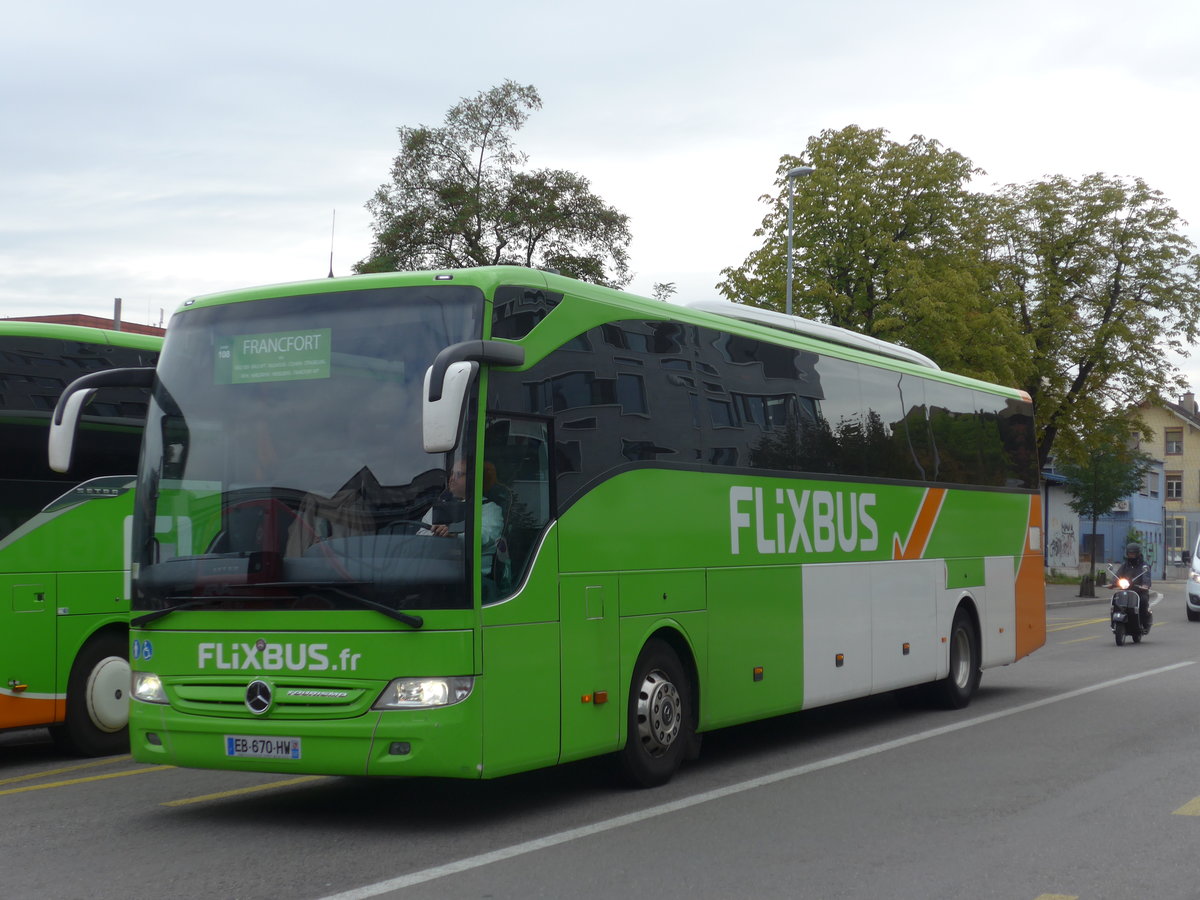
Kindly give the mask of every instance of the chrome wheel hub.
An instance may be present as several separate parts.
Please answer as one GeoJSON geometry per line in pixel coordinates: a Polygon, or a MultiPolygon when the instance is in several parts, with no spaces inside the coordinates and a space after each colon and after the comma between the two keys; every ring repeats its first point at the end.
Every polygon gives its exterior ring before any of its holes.
{"type": "Polygon", "coordinates": [[[951,673],[954,683],[960,688],[965,688],[969,683],[971,676],[971,649],[968,635],[965,629],[958,629],[953,633],[951,651],[951,673]]]}
{"type": "Polygon", "coordinates": [[[682,711],[679,692],[663,671],[655,669],[647,674],[639,690],[637,706],[637,723],[638,737],[642,745],[651,756],[661,756],[669,749],[679,735],[682,711]]]}

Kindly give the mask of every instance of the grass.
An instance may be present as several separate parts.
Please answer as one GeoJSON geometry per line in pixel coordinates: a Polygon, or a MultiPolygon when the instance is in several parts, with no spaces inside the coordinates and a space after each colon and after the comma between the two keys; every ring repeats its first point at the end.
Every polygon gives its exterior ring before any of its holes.
{"type": "Polygon", "coordinates": [[[1078,585],[1081,581],[1081,576],[1071,576],[1056,574],[1045,574],[1045,584],[1068,585],[1078,585]]]}

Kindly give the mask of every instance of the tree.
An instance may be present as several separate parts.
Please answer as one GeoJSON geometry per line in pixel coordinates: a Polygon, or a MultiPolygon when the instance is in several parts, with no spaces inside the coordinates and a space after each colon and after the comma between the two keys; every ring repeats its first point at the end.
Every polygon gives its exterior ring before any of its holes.
{"type": "Polygon", "coordinates": [[[1020,329],[1032,344],[1031,365],[1022,385],[1035,402],[1041,461],[1044,465],[1061,433],[1081,430],[1117,409],[1131,408],[1145,399],[1156,400],[1186,386],[1166,360],[1166,350],[1186,353],[1196,341],[1200,316],[1200,258],[1181,228],[1185,224],[1161,194],[1139,179],[1124,180],[1097,174],[1075,181],[1061,175],[1025,185],[1008,185],[997,198],[993,216],[995,253],[1002,266],[1002,282],[1020,329]]]}
{"type": "Polygon", "coordinates": [[[665,283],[657,282],[652,285],[652,295],[654,299],[665,302],[678,291],[675,282],[669,282],[665,283]]]}
{"type": "Polygon", "coordinates": [[[380,186],[366,206],[373,216],[374,241],[370,255],[355,265],[356,273],[414,269],[450,268],[510,264],[552,269],[570,276],[618,287],[629,282],[627,247],[631,238],[627,217],[595,196],[586,177],[562,169],[524,170],[528,155],[516,149],[512,136],[542,104],[535,87],[508,81],[450,107],[442,127],[399,127],[400,151],[392,163],[391,180],[380,186]]]}
{"type": "MultiPolygon", "coordinates": [[[[1000,293],[996,292],[997,263],[988,256],[987,200],[967,190],[968,181],[980,171],[964,156],[920,135],[903,144],[888,140],[883,129],[868,130],[852,125],[839,131],[827,130],[809,140],[802,158],[816,171],[794,184],[794,307],[800,314],[916,349],[951,370],[1013,385],[1026,378],[1025,344],[1000,293]]],[[[789,190],[787,172],[802,160],[787,154],[780,159],[775,184],[780,193],[759,198],[771,208],[754,235],[766,240],[740,267],[724,269],[717,290],[733,301],[782,310],[785,296],[789,190]]]]}
{"type": "MultiPolygon", "coordinates": [[[[1079,516],[1090,518],[1094,547],[1098,517],[1110,512],[1118,501],[1140,489],[1151,466],[1151,457],[1136,448],[1128,419],[1113,418],[1107,420],[1069,450],[1068,456],[1057,464],[1056,469],[1067,479],[1065,488],[1070,497],[1068,504],[1079,516]]],[[[1089,575],[1090,583],[1095,584],[1095,555],[1093,551],[1089,575]]]]}

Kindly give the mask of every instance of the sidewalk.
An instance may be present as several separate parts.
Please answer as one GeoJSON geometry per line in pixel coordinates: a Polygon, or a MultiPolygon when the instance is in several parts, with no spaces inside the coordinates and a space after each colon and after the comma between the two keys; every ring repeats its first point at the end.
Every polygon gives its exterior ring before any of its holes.
{"type": "MultiPolygon", "coordinates": [[[[1079,597],[1079,585],[1075,584],[1062,585],[1058,584],[1045,584],[1046,607],[1050,608],[1097,604],[1108,605],[1112,595],[1112,588],[1100,585],[1095,586],[1095,598],[1079,597]]],[[[1156,591],[1160,596],[1158,601],[1177,599],[1182,603],[1186,582],[1179,580],[1163,580],[1154,582],[1152,587],[1151,606],[1157,605],[1153,595],[1156,591]]]]}

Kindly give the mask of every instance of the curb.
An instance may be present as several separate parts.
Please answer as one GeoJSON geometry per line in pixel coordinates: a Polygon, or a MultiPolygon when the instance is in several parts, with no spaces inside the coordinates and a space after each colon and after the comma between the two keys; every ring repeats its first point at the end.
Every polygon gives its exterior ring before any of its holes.
{"type": "MultiPolygon", "coordinates": [[[[1109,605],[1111,592],[1103,586],[1097,586],[1098,597],[1086,597],[1074,596],[1058,600],[1046,600],[1046,609],[1100,604],[1105,606],[1109,605]]],[[[1154,608],[1166,598],[1164,592],[1160,590],[1151,590],[1150,608],[1154,608]]],[[[1177,585],[1182,587],[1182,582],[1177,585]]]]}

